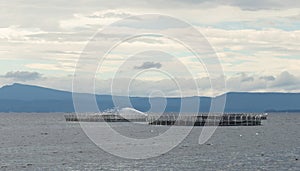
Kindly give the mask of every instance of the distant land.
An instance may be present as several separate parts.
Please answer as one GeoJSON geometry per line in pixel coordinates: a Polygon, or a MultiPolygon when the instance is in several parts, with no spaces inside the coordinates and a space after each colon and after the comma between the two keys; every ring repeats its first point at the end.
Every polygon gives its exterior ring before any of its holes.
{"type": "MultiPolygon", "coordinates": [[[[74,112],[72,96],[71,92],[64,91],[36,86],[16,83],[12,85],[3,86],[0,90],[0,112],[34,112],[38,113],[55,112],[74,112]]],[[[300,93],[259,93],[237,92],[232,92],[221,95],[227,97],[225,108],[225,112],[300,112],[300,93]]],[[[134,97],[130,97],[130,101],[135,109],[145,112],[150,109],[150,105],[149,101],[154,102],[160,102],[162,98],[134,97]]],[[[123,99],[127,98],[122,96],[100,95],[96,95],[97,102],[100,110],[102,111],[116,107],[113,102],[112,98],[123,99]]],[[[167,98],[167,104],[165,112],[176,112],[180,111],[181,98],[167,98]]],[[[212,99],[211,97],[184,97],[189,99],[196,98],[200,98],[200,105],[199,112],[208,112],[210,108],[210,104],[212,99]]],[[[120,107],[127,107],[125,106],[117,106],[120,107]]],[[[221,97],[219,96],[214,98],[221,97]]]]}

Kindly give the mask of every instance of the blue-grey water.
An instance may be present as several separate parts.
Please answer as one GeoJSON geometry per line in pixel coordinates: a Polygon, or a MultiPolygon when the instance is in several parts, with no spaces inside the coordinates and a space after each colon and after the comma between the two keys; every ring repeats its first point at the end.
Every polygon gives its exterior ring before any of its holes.
{"type": "MultiPolygon", "coordinates": [[[[264,121],[262,126],[242,127],[219,127],[209,141],[204,145],[199,145],[198,142],[199,135],[202,128],[198,127],[194,128],[190,135],[178,146],[169,152],[161,156],[144,160],[135,160],[123,159],[109,154],[100,149],[90,141],[81,129],[79,123],[65,122],[63,114],[18,114],[9,113],[0,115],[0,170],[300,170],[300,114],[270,114],[267,121],[264,121]]],[[[157,131],[165,131],[166,126],[146,126],[151,127],[156,131],[149,132],[148,129],[137,129],[123,123],[115,126],[116,130],[129,135],[137,133],[143,138],[146,134],[153,134],[157,131]]]]}

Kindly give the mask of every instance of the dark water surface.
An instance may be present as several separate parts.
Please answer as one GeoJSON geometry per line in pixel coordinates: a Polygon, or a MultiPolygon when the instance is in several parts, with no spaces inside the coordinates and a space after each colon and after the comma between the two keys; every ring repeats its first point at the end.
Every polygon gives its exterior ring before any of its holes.
{"type": "MultiPolygon", "coordinates": [[[[63,114],[10,114],[0,114],[0,170],[300,170],[300,114],[270,114],[268,120],[263,122],[263,126],[243,127],[219,127],[210,140],[204,145],[199,145],[198,140],[202,127],[194,128],[190,135],[178,146],[169,152],[158,157],[144,160],[132,160],[119,158],[109,154],[100,149],[90,141],[80,127],[79,123],[66,123],[63,114]]],[[[149,136],[158,132],[167,130],[165,126],[147,126],[156,131],[150,131],[147,129],[135,129],[123,123],[116,126],[116,130],[124,134],[139,133],[142,138],[149,136]]]]}

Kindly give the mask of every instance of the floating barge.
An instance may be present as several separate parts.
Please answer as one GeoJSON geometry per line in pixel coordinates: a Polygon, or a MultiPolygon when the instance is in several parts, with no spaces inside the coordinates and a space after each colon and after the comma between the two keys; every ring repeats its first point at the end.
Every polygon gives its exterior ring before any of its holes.
{"type": "Polygon", "coordinates": [[[185,115],[181,115],[181,116],[173,114],[153,115],[149,115],[142,117],[139,115],[135,116],[131,114],[130,118],[124,117],[117,114],[97,114],[89,115],[91,114],[82,115],[70,114],[65,116],[66,121],[91,122],[146,122],[150,125],[166,125],[189,126],[254,126],[261,125],[262,121],[267,119],[267,114],[222,114],[224,115],[216,114],[213,115],[203,114],[195,116],[185,115]]]}

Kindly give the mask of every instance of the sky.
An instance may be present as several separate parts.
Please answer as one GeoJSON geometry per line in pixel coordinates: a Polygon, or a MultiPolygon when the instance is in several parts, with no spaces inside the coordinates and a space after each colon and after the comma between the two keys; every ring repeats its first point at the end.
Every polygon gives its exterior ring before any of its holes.
{"type": "MultiPolygon", "coordinates": [[[[92,47],[92,51],[106,53],[106,47],[117,40],[123,42],[109,52],[95,71],[90,71],[92,63],[87,60],[80,61],[86,65],[85,71],[94,72],[95,92],[99,94],[109,94],[139,96],[194,96],[198,95],[207,96],[213,96],[226,92],[300,92],[300,1],[290,0],[283,1],[275,0],[190,0],[183,1],[175,0],[154,0],[150,1],[138,0],[121,1],[83,0],[66,1],[62,0],[43,1],[33,0],[12,0],[10,1],[0,1],[0,86],[16,83],[20,83],[36,85],[58,89],[72,91],[73,76],[79,66],[78,61],[85,56],[89,43],[93,42],[93,37],[115,23],[137,15],[154,14],[166,15],[188,23],[202,35],[214,51],[219,60],[223,75],[219,75],[220,80],[225,79],[226,89],[212,89],[211,78],[204,63],[197,61],[197,57],[182,43],[176,41],[177,37],[193,37],[179,28],[177,23],[165,22],[158,19],[151,21],[152,27],[144,27],[145,23],[125,22],[121,25],[115,25],[109,34],[102,34],[101,38],[105,40],[92,47]],[[140,32],[151,33],[158,30],[166,34],[170,33],[177,36],[172,38],[161,36],[141,36],[126,40],[118,40],[130,33],[140,32]],[[196,83],[196,88],[190,84],[196,83]]],[[[90,77],[81,75],[82,84],[89,81],[90,77]]],[[[81,86],[80,92],[85,92],[91,89],[81,86]]]]}

